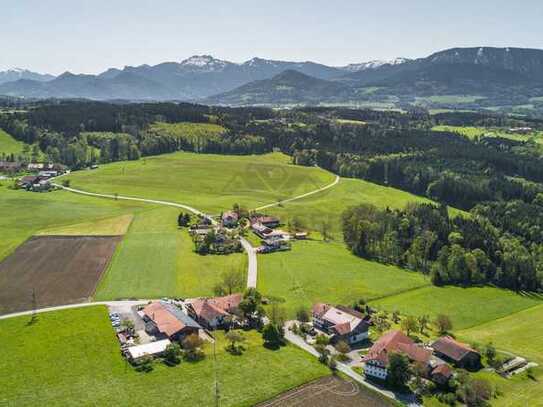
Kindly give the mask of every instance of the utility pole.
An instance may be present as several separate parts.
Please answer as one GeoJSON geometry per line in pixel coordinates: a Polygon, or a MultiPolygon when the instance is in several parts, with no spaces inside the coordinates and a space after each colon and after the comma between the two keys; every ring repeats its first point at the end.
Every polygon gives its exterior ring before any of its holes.
{"type": "Polygon", "coordinates": [[[217,377],[217,373],[216,352],[216,340],[214,337],[213,344],[213,351],[214,369],[215,395],[214,393],[215,403],[215,407],[219,407],[220,405],[220,391],[218,382],[217,377]]]}
{"type": "Polygon", "coordinates": [[[32,314],[30,324],[32,324],[36,322],[37,318],[37,300],[35,290],[35,288],[33,288],[32,293],[32,314]]]}

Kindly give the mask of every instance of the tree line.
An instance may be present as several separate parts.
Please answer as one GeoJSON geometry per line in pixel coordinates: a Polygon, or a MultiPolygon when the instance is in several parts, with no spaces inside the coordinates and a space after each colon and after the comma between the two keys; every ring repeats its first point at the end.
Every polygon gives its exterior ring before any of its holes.
{"type": "Polygon", "coordinates": [[[358,256],[386,263],[394,264],[429,275],[435,285],[455,284],[464,286],[490,284],[519,291],[535,291],[543,288],[543,247],[540,243],[540,237],[532,241],[521,235],[515,235],[493,223],[487,218],[478,214],[485,208],[478,208],[472,212],[471,216],[457,216],[451,219],[446,206],[429,204],[411,204],[401,210],[379,209],[372,205],[364,204],[345,210],[342,216],[342,224],[344,239],[350,250],[358,256]]]}

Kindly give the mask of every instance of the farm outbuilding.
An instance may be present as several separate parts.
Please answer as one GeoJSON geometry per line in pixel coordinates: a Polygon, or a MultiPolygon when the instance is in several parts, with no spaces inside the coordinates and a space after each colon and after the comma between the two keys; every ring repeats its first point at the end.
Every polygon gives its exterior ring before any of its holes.
{"type": "Polygon", "coordinates": [[[162,354],[171,343],[172,342],[168,339],[158,341],[136,346],[129,347],[127,350],[127,354],[128,358],[132,361],[136,361],[147,355],[154,356],[162,354]]]}

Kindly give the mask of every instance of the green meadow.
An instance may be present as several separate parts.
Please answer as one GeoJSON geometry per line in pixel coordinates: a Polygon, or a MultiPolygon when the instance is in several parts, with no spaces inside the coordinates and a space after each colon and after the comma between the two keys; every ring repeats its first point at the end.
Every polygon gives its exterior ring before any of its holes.
{"type": "Polygon", "coordinates": [[[452,126],[441,125],[433,127],[432,130],[438,132],[452,132],[460,134],[471,139],[484,136],[487,137],[499,137],[517,141],[533,141],[542,144],[543,142],[543,132],[533,132],[529,134],[520,134],[510,133],[503,129],[497,129],[493,128],[452,126]]]}
{"type": "Polygon", "coordinates": [[[0,153],[11,154],[17,154],[21,153],[24,145],[25,144],[16,140],[10,135],[4,131],[5,130],[0,129],[0,153]]]}
{"type": "Polygon", "coordinates": [[[234,203],[239,203],[252,208],[275,202],[282,199],[305,193],[331,183],[335,178],[332,174],[317,168],[290,165],[290,157],[279,153],[274,153],[258,156],[225,156],[179,152],[176,153],[144,158],[138,161],[114,163],[102,166],[96,170],[78,171],[69,175],[72,187],[94,192],[125,195],[185,203],[202,210],[216,213],[231,208],[234,203]]]}
{"type": "Polygon", "coordinates": [[[315,302],[325,302],[349,305],[362,298],[369,299],[401,292],[428,285],[428,281],[422,274],[407,271],[399,268],[365,260],[351,254],[342,243],[315,241],[294,241],[292,251],[258,255],[258,289],[265,295],[283,305],[292,317],[298,308],[302,306],[308,308],[315,302]]]}
{"type": "Polygon", "coordinates": [[[543,337],[543,304],[542,304],[512,314],[466,330],[457,331],[457,335],[468,340],[484,344],[491,342],[499,349],[514,353],[535,361],[543,366],[543,355],[542,351],[543,337]]]}
{"type": "MultiPolygon", "coordinates": [[[[338,184],[331,188],[320,193],[298,200],[286,203],[280,206],[267,209],[266,212],[279,216],[285,225],[291,219],[295,217],[300,220],[305,227],[314,230],[318,230],[324,221],[328,224],[331,232],[337,239],[341,239],[341,215],[346,208],[364,203],[372,204],[382,209],[388,207],[394,209],[400,209],[413,202],[424,203],[431,203],[431,200],[394,188],[384,186],[358,179],[341,178],[338,184]]],[[[450,213],[453,217],[464,212],[450,208],[450,213]]]]}
{"type": "MultiPolygon", "coordinates": [[[[46,193],[36,193],[10,189],[11,182],[0,181],[0,210],[0,261],[31,236],[47,229],[67,227],[71,225],[82,224],[81,235],[89,230],[89,222],[97,221],[139,211],[144,205],[132,202],[109,200],[78,195],[63,191],[57,191],[46,193]]],[[[78,234],[78,228],[72,228],[72,232],[78,234]]]]}
{"type": "Polygon", "coordinates": [[[542,299],[534,295],[517,294],[512,291],[491,287],[474,287],[466,288],[451,286],[443,287],[429,286],[376,300],[371,303],[375,307],[391,311],[397,310],[406,315],[425,315],[434,316],[438,314],[445,314],[451,317],[454,330],[465,329],[491,321],[542,303],[542,299]]]}
{"type": "Polygon", "coordinates": [[[6,374],[0,375],[0,405],[33,406],[37,405],[58,406],[74,405],[83,406],[113,405],[132,406],[166,405],[209,406],[214,404],[214,379],[215,373],[219,385],[221,406],[251,406],[304,383],[329,374],[329,370],[312,356],[293,346],[289,345],[275,351],[264,348],[260,334],[254,331],[244,333],[247,339],[247,349],[242,356],[232,356],[224,350],[225,340],[221,333],[217,333],[216,360],[214,364],[211,345],[205,345],[206,359],[195,363],[183,362],[175,367],[168,367],[156,361],[152,373],[138,373],[126,363],[120,354],[119,345],[109,321],[106,309],[103,305],[38,314],[37,322],[28,324],[30,317],[19,317],[0,321],[0,341],[3,355],[0,359],[0,370],[6,374]]]}
{"type": "Polygon", "coordinates": [[[97,290],[96,300],[105,300],[128,298],[159,298],[164,296],[179,297],[190,297],[212,295],[214,285],[220,281],[222,273],[234,269],[246,274],[246,255],[241,253],[224,256],[203,256],[193,252],[193,243],[186,229],[178,230],[177,221],[178,209],[166,207],[146,210],[137,214],[123,240],[119,245],[107,271],[97,290]]]}

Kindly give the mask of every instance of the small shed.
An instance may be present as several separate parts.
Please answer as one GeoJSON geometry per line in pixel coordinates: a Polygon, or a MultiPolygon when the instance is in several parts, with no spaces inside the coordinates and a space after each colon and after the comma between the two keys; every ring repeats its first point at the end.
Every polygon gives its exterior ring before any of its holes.
{"type": "Polygon", "coordinates": [[[162,354],[171,343],[172,342],[168,339],[161,340],[141,345],[133,346],[128,348],[127,351],[128,358],[132,361],[136,361],[143,357],[147,355],[154,356],[162,354]]]}

